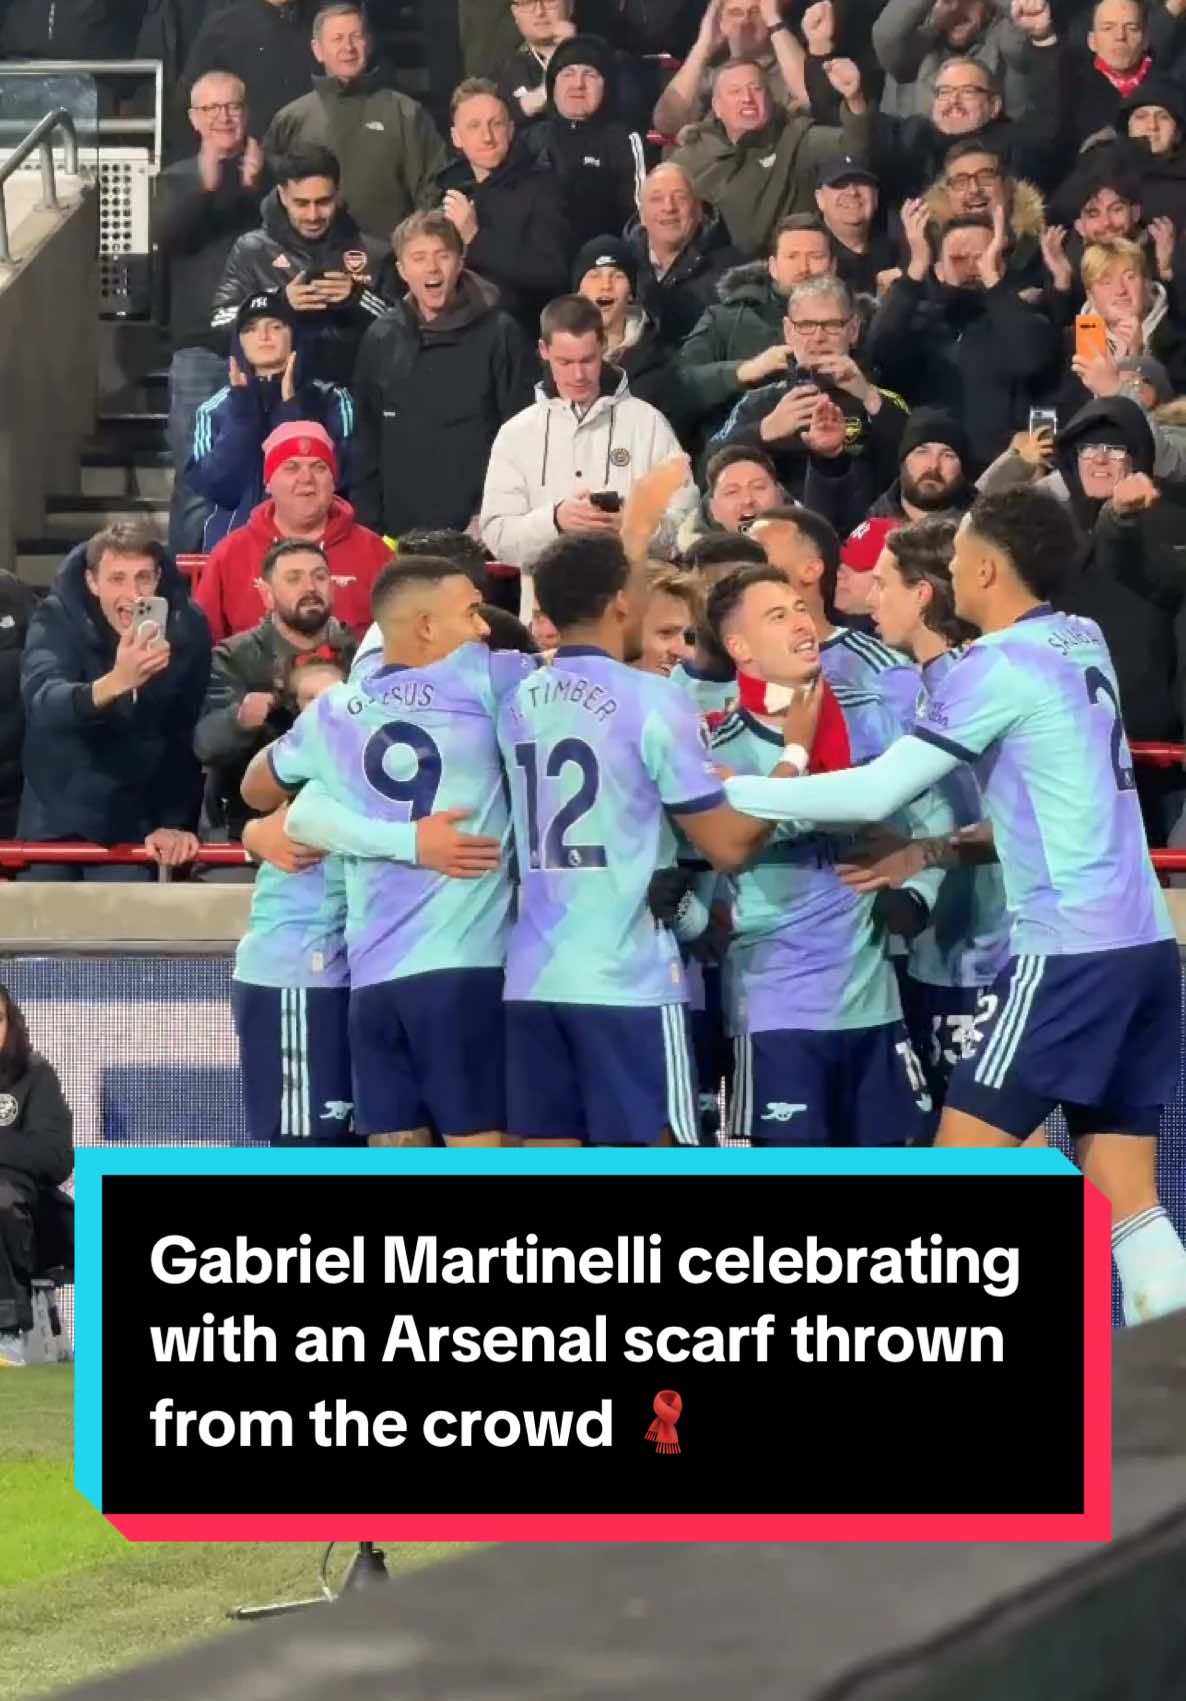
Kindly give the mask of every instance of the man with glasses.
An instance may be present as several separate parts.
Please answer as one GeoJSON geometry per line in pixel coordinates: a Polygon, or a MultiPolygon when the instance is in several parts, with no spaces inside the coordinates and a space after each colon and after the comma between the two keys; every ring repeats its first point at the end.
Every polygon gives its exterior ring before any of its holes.
{"type": "Polygon", "coordinates": [[[821,170],[815,199],[830,241],[838,276],[856,293],[876,295],[880,274],[897,266],[897,249],[878,217],[880,195],[877,178],[864,166],[845,156],[828,161],[821,170]]]}
{"type": "Polygon", "coordinates": [[[264,134],[277,111],[306,91],[316,66],[310,51],[306,13],[300,0],[230,0],[224,5],[210,6],[192,45],[184,69],[184,82],[191,83],[209,71],[227,71],[241,79],[247,91],[247,103],[258,134],[264,134]]]}
{"type": "Polygon", "coordinates": [[[783,377],[744,396],[710,446],[712,452],[731,446],[761,447],[772,460],[780,484],[797,498],[801,498],[809,463],[822,462],[826,477],[830,462],[847,473],[854,461],[868,464],[869,501],[897,475],[899,445],[907,415],[900,398],[873,385],[851,356],[861,328],[847,286],[832,277],[819,277],[800,284],[790,294],[782,333],[791,356],[783,377]]]}
{"type": "Polygon", "coordinates": [[[991,218],[995,207],[1001,206],[1008,226],[1005,267],[1007,281],[1016,289],[1043,289],[1046,280],[1041,247],[1045,223],[1043,199],[1034,184],[1014,178],[1002,156],[973,138],[956,143],[947,153],[941,175],[926,197],[939,226],[957,217],[991,218]]]}
{"type": "MultiPolygon", "coordinates": [[[[220,389],[226,378],[226,333],[211,329],[211,300],[235,240],[259,224],[264,171],[260,145],[249,136],[244,83],[225,72],[211,72],[194,83],[189,101],[189,121],[198,138],[198,153],[165,168],[158,180],[155,207],[155,240],[168,271],[168,310],[171,345],[167,438],[173,463],[179,475],[188,460],[194,422],[199,407],[220,389]]],[[[200,494],[187,489],[178,475],[171,507],[169,544],[174,553],[200,550],[206,503],[200,494]]]]}
{"type": "Polygon", "coordinates": [[[872,47],[887,76],[880,103],[881,111],[898,118],[925,117],[931,112],[943,65],[953,54],[980,63],[1003,84],[1005,110],[1014,117],[1024,109],[1027,97],[1025,81],[1017,72],[1026,45],[1005,9],[999,9],[988,0],[889,0],[872,25],[872,47]]]}

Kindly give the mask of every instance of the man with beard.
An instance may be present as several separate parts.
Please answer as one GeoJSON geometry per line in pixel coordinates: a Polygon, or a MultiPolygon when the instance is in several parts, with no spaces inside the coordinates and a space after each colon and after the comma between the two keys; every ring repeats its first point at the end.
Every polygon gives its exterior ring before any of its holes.
{"type": "Polygon", "coordinates": [[[925,201],[913,201],[903,207],[903,223],[910,255],[906,274],[893,284],[875,315],[865,343],[866,364],[913,405],[940,407],[965,423],[970,451],[964,467],[987,464],[1005,448],[1014,432],[1026,424],[1029,407],[1057,354],[1057,332],[1049,320],[1022,301],[1005,278],[1006,221],[1003,207],[994,207],[993,218],[954,218],[939,235],[937,260],[933,263],[928,233],[930,214],[925,201]]]}
{"type": "Polygon", "coordinates": [[[1004,85],[1006,111],[1012,114],[1024,108],[1026,93],[1024,81],[1017,76],[1016,66],[1024,51],[1024,42],[1007,15],[985,0],[889,0],[872,25],[872,45],[887,77],[879,108],[887,114],[899,118],[923,117],[931,110],[943,63],[956,54],[985,65],[1004,85]]]}
{"type": "Polygon", "coordinates": [[[199,761],[211,772],[206,803],[216,824],[225,826],[229,840],[238,841],[251,812],[242,802],[239,789],[245,769],[256,752],[288,730],[298,713],[292,679],[303,662],[334,659],[347,673],[355,644],[351,632],[332,617],[333,586],[327,556],[317,544],[287,539],[270,547],[261,566],[262,595],[267,612],[257,626],[215,645],[205,701],[194,732],[194,750],[199,761]]]}
{"type": "Polygon", "coordinates": [[[264,444],[264,483],[270,499],[255,507],[246,524],[227,535],[209,556],[193,597],[206,616],[214,642],[252,629],[268,610],[260,588],[262,564],[272,546],[285,538],[319,545],[328,558],[340,620],[360,638],[371,621],[371,591],[377,575],[392,557],[384,539],[356,523],[352,505],[334,494],[338,468],[334,445],[324,427],[312,421],[292,421],[276,429],[264,444]]]}
{"type": "Polygon", "coordinates": [[[866,516],[874,519],[917,520],[939,512],[961,513],[969,506],[974,493],[966,472],[970,457],[967,434],[957,419],[940,409],[920,408],[908,415],[899,446],[899,477],[859,514],[860,467],[842,465],[852,460],[847,450],[832,463],[816,452],[812,455],[804,487],[804,504],[825,515],[842,536],[855,529],[866,516]]]}

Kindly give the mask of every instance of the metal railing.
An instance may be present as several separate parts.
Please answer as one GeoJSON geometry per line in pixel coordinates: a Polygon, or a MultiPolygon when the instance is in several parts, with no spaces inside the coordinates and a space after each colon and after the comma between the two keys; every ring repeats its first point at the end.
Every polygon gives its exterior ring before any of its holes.
{"type": "Polygon", "coordinates": [[[60,130],[63,140],[66,172],[73,176],[78,176],[78,142],[73,117],[63,108],[57,108],[44,116],[0,165],[0,264],[9,265],[13,263],[9,237],[4,189],[9,178],[18,170],[36,149],[39,153],[42,183],[42,208],[56,210],[59,206],[51,138],[60,130]]]}

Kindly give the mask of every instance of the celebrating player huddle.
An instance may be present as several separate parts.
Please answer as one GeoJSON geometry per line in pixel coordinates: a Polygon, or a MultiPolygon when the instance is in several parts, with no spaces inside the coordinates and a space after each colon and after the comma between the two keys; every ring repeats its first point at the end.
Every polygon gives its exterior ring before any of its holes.
{"type": "Polygon", "coordinates": [[[1080,1162],[1113,1202],[1126,1311],[1134,1319],[1186,1303],[1186,1255],[1158,1203],[1154,1167],[1158,1113],[1176,1088],[1180,985],[1176,940],[1147,852],[1107,645],[1092,622],[1055,613],[1044,600],[1052,572],[1073,553],[1065,516],[1047,497],[1016,491],[979,500],[953,540],[929,521],[890,536],[874,580],[880,630],[919,664],[917,721],[904,727],[898,687],[908,661],[869,637],[820,636],[809,589],[778,559],[721,577],[708,600],[707,637],[741,673],[740,705],[717,722],[709,752],[695,700],[675,682],[632,668],[646,571],[613,536],[565,535],[533,564],[535,598],[560,635],[551,660],[489,649],[477,590],[447,561],[403,557],[375,585],[373,628],[346,683],[331,684],[248,770],[242,794],[255,810],[289,810],[284,824],[256,823],[290,873],[263,870],[236,970],[235,996],[253,1137],[340,1142],[350,1104],[357,1134],[374,1144],[657,1145],[700,1141],[696,1079],[685,966],[719,958],[722,907],[728,912],[722,1007],[736,1056],[731,1129],[755,1144],[923,1144],[935,1130],[932,1109],[946,1095],[937,1143],[1010,1145],[1028,1138],[1062,1105],[1080,1162]],[[671,902],[651,904],[655,872],[680,867],[671,902]],[[961,649],[965,620],[983,634],[961,649]]]}

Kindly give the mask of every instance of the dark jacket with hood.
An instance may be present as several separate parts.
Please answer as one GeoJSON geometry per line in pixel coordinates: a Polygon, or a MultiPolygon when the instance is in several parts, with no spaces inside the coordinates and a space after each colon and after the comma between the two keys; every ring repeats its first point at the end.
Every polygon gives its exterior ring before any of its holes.
{"type": "Polygon", "coordinates": [[[307,92],[318,66],[311,53],[311,21],[315,7],[300,0],[284,5],[269,4],[269,0],[230,0],[226,5],[210,7],[187,56],[181,80],[186,98],[194,80],[211,70],[230,71],[245,84],[251,135],[262,137],[278,111],[307,92]]]}
{"type": "Polygon", "coordinates": [[[207,554],[231,530],[246,524],[253,509],[265,500],[263,445],[270,433],[284,422],[309,419],[323,425],[335,443],[338,472],[336,488],[341,495],[350,495],[354,404],[348,388],[309,377],[308,339],[298,330],[295,336],[294,398],[282,399],[282,377],[257,377],[246,358],[237,328],[231,333],[231,353],[248,380],[244,385],[226,385],[198,408],[185,477],[192,488],[202,494],[212,506],[203,530],[202,549],[207,554]]]}
{"type": "Polygon", "coordinates": [[[138,843],[160,827],[192,830],[196,823],[202,783],[191,741],[210,672],[210,633],[203,613],[191,603],[186,585],[168,556],[162,565],[158,593],[170,604],[166,633],[172,652],[168,668],[138,691],[126,693],[104,708],[95,707],[91,686],[112,668],[119,639],[85,583],[85,544],[70,552],[56,575],[53,589],[32,617],[20,680],[26,720],[24,755],[25,782],[19,820],[20,837],[37,842],[84,840],[103,844],[138,843]]]}
{"type": "Polygon", "coordinates": [[[1171,741],[1181,737],[1182,711],[1179,657],[1183,626],[1182,607],[1186,589],[1186,568],[1176,565],[1186,557],[1186,513],[1174,503],[1163,501],[1133,518],[1119,518],[1106,503],[1086,497],[1078,472],[1078,446],[1089,436],[1100,442],[1103,436],[1127,446],[1136,472],[1152,474],[1154,447],[1152,434],[1140,405],[1126,398],[1116,397],[1090,402],[1057,435],[1058,465],[1083,547],[1070,577],[1053,600],[1060,609],[1095,619],[1108,643],[1120,688],[1123,723],[1130,740],[1171,741]]]}
{"type": "Polygon", "coordinates": [[[566,290],[572,249],[563,192],[557,178],[543,166],[523,141],[516,138],[504,163],[479,183],[464,156],[449,163],[436,176],[433,199],[440,200],[449,189],[459,190],[473,201],[478,221],[478,234],[466,250],[466,266],[497,287],[502,308],[516,319],[533,340],[539,336],[539,315],[546,303],[566,290]]]}
{"type": "Polygon", "coordinates": [[[549,105],[546,116],[528,130],[526,140],[535,157],[556,172],[564,196],[572,254],[597,235],[622,233],[635,213],[649,162],[648,146],[640,132],[629,129],[619,116],[616,61],[605,43],[597,37],[577,35],[557,48],[549,62],[546,77],[549,105]],[[586,120],[574,121],[562,117],[554,108],[555,79],[567,65],[592,65],[604,77],[605,91],[600,109],[586,120]]]}
{"type": "Polygon", "coordinates": [[[660,339],[657,328],[644,308],[633,303],[627,310],[626,334],[624,342],[606,355],[608,363],[626,375],[632,395],[648,403],[666,416],[679,436],[687,420],[687,410],[683,404],[678,371],[673,353],[660,339]]]}
{"type": "MultiPolygon", "coordinates": [[[[239,790],[243,776],[254,754],[290,729],[298,715],[295,697],[287,691],[293,659],[300,653],[283,637],[268,614],[257,626],[218,643],[213,651],[209,684],[193,737],[196,758],[212,772],[206,795],[211,815],[233,841],[241,839],[243,826],[253,813],[244,803],[239,790]],[[255,692],[269,693],[275,698],[272,710],[261,727],[245,730],[238,722],[238,711],[246,695],[255,692]]],[[[352,632],[332,617],[325,628],[317,652],[340,662],[344,672],[348,672],[356,647],[352,632]]]]}
{"type": "Polygon", "coordinates": [[[236,240],[213,296],[212,326],[225,333],[248,297],[285,287],[304,272],[306,277],[329,270],[346,271],[358,279],[354,292],[343,305],[300,315],[313,332],[312,376],[349,386],[359,345],[366,329],[390,307],[398,294],[391,249],[364,237],[355,219],[343,208],[339,209],[324,235],[315,239],[302,238],[290,222],[275,189],[262,201],[261,226],[236,240]]]}
{"type": "MultiPolygon", "coordinates": [[[[1049,281],[1042,257],[1040,242],[1046,223],[1044,199],[1037,186],[1024,180],[1014,180],[1009,212],[1009,234],[1005,257],[1005,277],[1014,290],[1045,290],[1049,281]]],[[[950,195],[941,175],[928,189],[925,197],[935,225],[941,229],[953,215],[950,203],[950,195]]]]}
{"type": "Polygon", "coordinates": [[[236,240],[259,227],[264,184],[249,188],[242,183],[238,159],[224,162],[219,187],[211,193],[202,184],[195,155],[167,167],[158,177],[153,216],[155,241],[168,270],[168,322],[173,350],[200,346],[216,353],[226,353],[226,333],[211,326],[211,303],[236,240]]]}
{"type": "Polygon", "coordinates": [[[625,235],[634,254],[638,270],[635,294],[656,326],[661,340],[670,347],[678,347],[692,332],[704,311],[717,301],[721,276],[740,261],[740,253],[731,243],[722,220],[709,212],[690,242],[661,277],[656,273],[651,257],[647,232],[635,221],[625,235]]]}
{"type": "Polygon", "coordinates": [[[0,1074],[0,1091],[13,1104],[0,1127],[0,1175],[16,1175],[49,1189],[67,1181],[74,1167],[73,1119],[55,1068],[36,1051],[30,1053],[26,1067],[11,1079],[7,1070],[0,1074]]]}
{"type": "Polygon", "coordinates": [[[38,605],[38,599],[32,588],[7,571],[0,570],[0,838],[13,838],[15,834],[22,782],[22,747],[24,735],[24,720],[20,688],[22,658],[32,617],[38,605]]]}
{"type": "Polygon", "coordinates": [[[1171,113],[1177,123],[1180,139],[1178,147],[1165,155],[1154,155],[1142,141],[1123,137],[1118,144],[1118,156],[1140,186],[1140,205],[1144,223],[1163,216],[1172,219],[1180,238],[1186,226],[1186,90],[1174,79],[1151,73],[1134,95],[1121,102],[1118,113],[1118,127],[1125,132],[1130,114],[1141,106],[1159,106],[1171,113]]]}
{"type": "Polygon", "coordinates": [[[882,382],[901,392],[911,405],[940,407],[964,423],[971,441],[973,472],[987,464],[1004,449],[1013,433],[1027,424],[1029,408],[1040,379],[1051,368],[1058,351],[1058,332],[1042,314],[1023,303],[1007,278],[989,290],[941,285],[932,271],[921,284],[904,275],[888,291],[871,324],[864,349],[866,367],[882,382]]]}
{"type": "Polygon", "coordinates": [[[326,75],[313,78],[313,88],[275,114],[263,143],[268,157],[315,146],[329,147],[340,163],[343,200],[362,231],[377,243],[387,244],[397,224],[431,197],[433,179],[446,163],[447,149],[426,109],[409,96],[386,85],[383,71],[374,67],[348,85],[326,75]]]}
{"type": "Polygon", "coordinates": [[[0,59],[99,60],[117,58],[131,49],[136,26],[127,27],[130,11],[114,0],[0,0],[0,59]]]}
{"type": "Polygon", "coordinates": [[[737,366],[783,340],[783,322],[786,315],[786,299],[775,287],[766,261],[753,261],[724,272],[717,287],[717,301],[706,307],[679,352],[681,393],[692,418],[697,421],[702,435],[707,436],[717,429],[746,388],[737,380],[737,366]]]}
{"type": "MultiPolygon", "coordinates": [[[[1114,126],[1124,127],[1122,112],[1127,105],[1164,104],[1144,92],[1149,85],[1165,81],[1165,71],[1180,69],[1175,63],[1186,46],[1180,17],[1174,17],[1165,6],[1145,8],[1151,66],[1133,96],[1125,98],[1095,65],[1095,58],[1084,40],[1080,49],[1067,52],[1068,86],[1072,92],[1067,111],[1068,143],[1072,149],[1099,132],[1114,126]]],[[[1088,28],[1092,8],[1084,6],[1082,15],[1088,28]]]]}
{"type": "Polygon", "coordinates": [[[487,459],[500,426],[530,403],[537,372],[535,354],[516,322],[498,308],[495,289],[473,274],[463,270],[453,302],[430,323],[422,320],[410,294],[378,322],[362,341],[353,388],[357,409],[353,500],[359,523],[393,537],[413,528],[466,528],[480,507],[487,459]]]}

